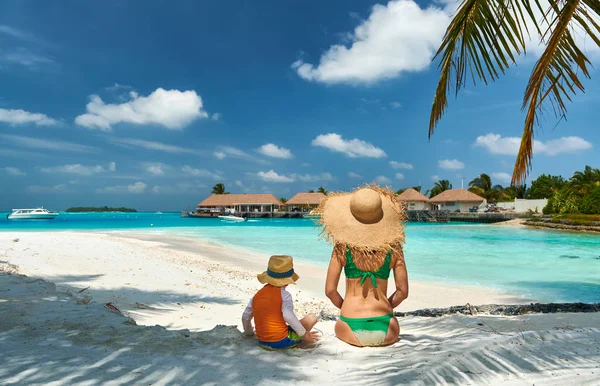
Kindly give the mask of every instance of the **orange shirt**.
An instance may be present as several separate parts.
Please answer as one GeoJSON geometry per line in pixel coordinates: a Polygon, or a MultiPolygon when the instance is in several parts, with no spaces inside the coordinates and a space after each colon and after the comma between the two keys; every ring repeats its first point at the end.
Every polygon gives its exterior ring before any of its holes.
{"type": "Polygon", "coordinates": [[[265,342],[278,342],[288,337],[288,326],[284,319],[282,311],[282,289],[268,284],[256,293],[252,300],[256,334],[259,340],[265,342]]]}

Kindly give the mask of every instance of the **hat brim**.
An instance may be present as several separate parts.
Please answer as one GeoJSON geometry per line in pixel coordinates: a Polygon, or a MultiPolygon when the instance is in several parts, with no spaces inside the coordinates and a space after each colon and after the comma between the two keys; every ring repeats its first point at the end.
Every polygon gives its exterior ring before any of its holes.
{"type": "Polygon", "coordinates": [[[351,214],[350,203],[353,192],[336,194],[327,197],[321,204],[319,211],[321,217],[319,222],[323,227],[322,235],[330,241],[356,248],[374,250],[387,250],[405,242],[404,223],[406,219],[405,206],[392,191],[373,185],[368,185],[360,188],[367,188],[372,189],[380,193],[382,201],[382,207],[383,215],[380,221],[370,224],[366,224],[359,221],[351,214]]]}
{"type": "Polygon", "coordinates": [[[281,287],[286,285],[293,284],[299,279],[299,274],[293,273],[291,277],[285,278],[274,278],[268,275],[267,271],[257,275],[257,278],[261,284],[268,284],[272,285],[276,287],[281,287]]]}

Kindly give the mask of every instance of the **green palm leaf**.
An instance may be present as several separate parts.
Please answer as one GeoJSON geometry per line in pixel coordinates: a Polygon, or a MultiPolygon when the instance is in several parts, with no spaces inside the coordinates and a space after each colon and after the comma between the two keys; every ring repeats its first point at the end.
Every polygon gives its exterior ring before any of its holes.
{"type": "Polygon", "coordinates": [[[463,0],[447,30],[441,45],[435,57],[440,60],[440,79],[435,93],[430,117],[429,136],[434,133],[435,128],[448,106],[448,92],[454,87],[456,94],[464,86],[469,75],[475,84],[478,79],[486,84],[497,79],[510,66],[515,63],[515,57],[526,50],[525,37],[530,32],[526,25],[535,26],[535,32],[541,35],[546,47],[534,68],[525,91],[523,105],[526,115],[521,144],[513,173],[512,184],[519,184],[523,182],[531,166],[534,130],[548,101],[556,117],[563,118],[566,114],[566,104],[577,91],[584,88],[579,76],[590,77],[588,68],[590,61],[575,42],[572,31],[576,26],[586,33],[596,45],[600,46],[600,26],[598,22],[600,13],[600,2],[596,0],[549,0],[550,7],[545,10],[539,0],[463,0]],[[541,16],[536,16],[536,11],[541,11],[541,16]]]}

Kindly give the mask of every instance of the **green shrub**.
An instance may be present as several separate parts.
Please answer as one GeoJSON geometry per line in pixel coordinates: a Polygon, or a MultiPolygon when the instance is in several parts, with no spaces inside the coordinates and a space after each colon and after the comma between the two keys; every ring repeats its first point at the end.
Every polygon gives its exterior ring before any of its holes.
{"type": "Polygon", "coordinates": [[[581,202],[581,207],[580,209],[581,213],[590,214],[600,214],[600,186],[595,188],[591,192],[584,196],[581,202]]]}

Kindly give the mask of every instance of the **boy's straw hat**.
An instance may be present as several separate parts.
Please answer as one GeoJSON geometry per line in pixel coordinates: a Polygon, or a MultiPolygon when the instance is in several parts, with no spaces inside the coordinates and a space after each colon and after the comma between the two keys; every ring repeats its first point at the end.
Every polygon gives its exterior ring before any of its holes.
{"type": "Polygon", "coordinates": [[[353,248],[372,252],[397,248],[405,241],[404,222],[406,220],[405,205],[394,192],[387,188],[382,188],[375,184],[371,184],[360,187],[349,193],[337,193],[329,194],[321,203],[317,211],[321,216],[319,222],[323,227],[322,234],[327,240],[353,248]]]}
{"type": "Polygon", "coordinates": [[[291,256],[281,255],[275,255],[270,257],[267,271],[257,275],[258,280],[263,284],[267,283],[277,287],[281,287],[290,284],[294,284],[300,277],[294,272],[293,265],[293,259],[291,256]]]}

